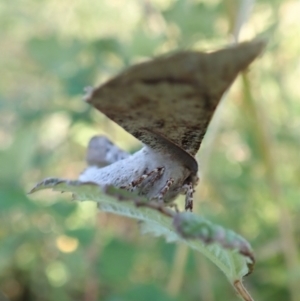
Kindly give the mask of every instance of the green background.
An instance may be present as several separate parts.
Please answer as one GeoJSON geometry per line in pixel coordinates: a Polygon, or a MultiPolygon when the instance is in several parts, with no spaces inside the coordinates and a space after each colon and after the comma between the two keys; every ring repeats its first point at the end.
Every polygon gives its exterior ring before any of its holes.
{"type": "Polygon", "coordinates": [[[253,246],[258,261],[253,274],[245,279],[245,284],[256,300],[300,300],[299,232],[300,198],[300,18],[300,3],[295,0],[257,1],[247,21],[246,16],[247,7],[239,8],[250,1],[134,0],[18,0],[0,2],[0,69],[1,73],[0,88],[0,289],[12,301],[77,301],[199,300],[204,301],[237,300],[235,292],[220,271],[202,256],[179,245],[167,244],[164,240],[140,235],[137,222],[96,211],[95,203],[74,204],[69,196],[45,191],[33,196],[25,195],[36,182],[47,176],[74,178],[85,168],[85,149],[90,137],[96,134],[105,134],[123,149],[132,152],[140,148],[140,143],[127,133],[81,100],[84,87],[98,84],[130,65],[156,55],[179,49],[213,50],[231,42],[236,20],[246,21],[240,33],[240,40],[247,40],[266,30],[269,41],[266,51],[251,67],[247,75],[238,78],[217,112],[197,158],[200,166],[201,184],[197,187],[195,211],[218,223],[243,235],[253,246]]]}

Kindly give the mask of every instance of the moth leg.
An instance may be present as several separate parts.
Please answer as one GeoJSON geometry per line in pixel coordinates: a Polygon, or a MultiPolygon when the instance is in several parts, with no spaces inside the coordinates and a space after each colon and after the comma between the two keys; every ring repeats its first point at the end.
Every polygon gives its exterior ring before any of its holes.
{"type": "Polygon", "coordinates": [[[193,205],[193,197],[194,189],[193,184],[191,181],[190,183],[184,184],[182,188],[184,193],[186,197],[185,198],[185,209],[186,211],[190,210],[192,213],[193,205]]]}
{"type": "Polygon", "coordinates": [[[135,180],[130,183],[126,186],[119,187],[122,189],[125,189],[129,191],[132,191],[137,188],[148,178],[152,176],[153,176],[153,179],[151,179],[151,182],[153,182],[157,180],[163,173],[165,169],[162,167],[158,167],[160,168],[156,168],[150,172],[144,174],[135,180]]]}
{"type": "Polygon", "coordinates": [[[162,203],[163,203],[163,201],[164,197],[169,190],[172,185],[173,185],[174,181],[174,180],[175,179],[172,178],[168,179],[165,185],[161,190],[157,197],[158,201],[162,203]]]}

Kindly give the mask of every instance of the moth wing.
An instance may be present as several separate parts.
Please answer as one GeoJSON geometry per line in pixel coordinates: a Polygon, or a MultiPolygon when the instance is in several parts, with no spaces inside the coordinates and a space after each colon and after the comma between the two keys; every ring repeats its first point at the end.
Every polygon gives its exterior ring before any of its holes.
{"type": "Polygon", "coordinates": [[[92,90],[86,98],[88,102],[142,142],[157,150],[165,147],[164,139],[157,139],[158,136],[164,137],[174,145],[173,149],[181,149],[190,156],[194,157],[199,148],[213,114],[223,94],[230,86],[240,71],[244,70],[262,51],[265,45],[264,41],[256,40],[250,42],[242,43],[235,46],[210,53],[192,52],[181,52],[167,56],[160,57],[144,63],[133,66],[98,88],[92,90]]]}

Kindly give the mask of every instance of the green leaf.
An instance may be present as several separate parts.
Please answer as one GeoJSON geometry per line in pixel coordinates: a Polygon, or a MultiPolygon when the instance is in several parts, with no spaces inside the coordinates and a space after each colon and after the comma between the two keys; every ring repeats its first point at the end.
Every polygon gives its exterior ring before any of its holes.
{"type": "Polygon", "coordinates": [[[166,208],[162,209],[156,205],[129,192],[111,187],[100,187],[92,183],[84,183],[80,182],[54,178],[48,178],[36,185],[31,191],[31,193],[41,190],[51,188],[57,191],[72,192],[74,199],[82,201],[92,200],[97,202],[100,210],[136,219],[143,221],[142,228],[142,232],[151,234],[155,236],[164,236],[167,241],[177,242],[181,242],[198,251],[207,257],[214,263],[224,272],[228,279],[233,285],[241,280],[243,276],[247,275],[252,271],[254,260],[250,246],[247,241],[240,236],[231,231],[214,224],[204,218],[191,213],[184,212],[180,213],[176,213],[170,209],[166,208]],[[163,211],[164,215],[157,211],[163,211]]]}

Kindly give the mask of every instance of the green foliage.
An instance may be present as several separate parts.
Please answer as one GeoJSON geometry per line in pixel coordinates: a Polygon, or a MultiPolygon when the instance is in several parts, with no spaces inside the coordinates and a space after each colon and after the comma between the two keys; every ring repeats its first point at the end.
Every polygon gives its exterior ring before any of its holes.
{"type": "MultiPolygon", "coordinates": [[[[243,276],[252,272],[254,261],[252,251],[248,242],[243,238],[231,231],[214,224],[204,218],[188,212],[176,213],[167,209],[164,217],[155,207],[151,208],[151,204],[144,200],[134,201],[135,195],[122,190],[118,190],[112,187],[106,188],[103,193],[98,186],[79,182],[54,178],[47,178],[34,187],[31,192],[52,188],[57,191],[64,192],[72,192],[74,199],[83,201],[90,200],[96,201],[100,210],[121,215],[135,219],[142,223],[142,232],[165,237],[167,241],[172,242],[180,241],[186,244],[190,247],[204,254],[224,272],[230,282],[233,284],[237,281],[241,281],[243,276]]],[[[129,257],[127,260],[127,269],[131,268],[128,264],[129,257]]],[[[109,265],[112,260],[108,260],[105,264],[109,265]]],[[[122,248],[122,253],[127,249],[122,248]]],[[[115,267],[112,265],[112,273],[115,267]]],[[[121,275],[125,274],[120,271],[121,275]]]]}
{"type": "MultiPolygon", "coordinates": [[[[105,213],[98,213],[94,203],[71,204],[64,194],[50,195],[44,191],[30,199],[26,194],[35,182],[48,175],[76,178],[84,167],[84,151],[89,138],[96,133],[105,133],[122,148],[132,152],[139,147],[138,142],[81,100],[85,85],[97,85],[129,65],[154,55],[182,48],[214,49],[229,42],[241,1],[158,0],[150,1],[84,1],[28,0],[24,1],[1,1],[0,7],[1,58],[0,109],[0,289],[12,301],[60,300],[65,301],[78,300],[103,301],[130,300],[236,300],[235,294],[218,270],[195,252],[188,252],[184,257],[175,244],[166,244],[163,239],[140,235],[135,222],[105,213]],[[111,272],[107,261],[112,261],[110,254],[115,254],[111,272]]],[[[299,5],[297,0],[277,1],[256,1],[248,21],[241,31],[240,38],[247,39],[271,26],[273,30],[268,48],[262,58],[249,70],[248,82],[238,80],[215,116],[198,156],[201,173],[201,182],[197,189],[195,211],[215,223],[239,233],[250,241],[256,254],[257,262],[254,272],[244,280],[257,300],[299,300],[299,224],[297,218],[300,212],[299,199],[300,176],[299,137],[300,92],[299,87],[299,5]]]]}

